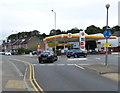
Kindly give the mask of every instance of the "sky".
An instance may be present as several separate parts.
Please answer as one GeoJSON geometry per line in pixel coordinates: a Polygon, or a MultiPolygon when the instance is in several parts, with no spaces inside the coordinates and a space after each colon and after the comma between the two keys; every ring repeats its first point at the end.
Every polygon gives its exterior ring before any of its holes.
{"type": "Polygon", "coordinates": [[[93,25],[94,25],[101,28],[106,25],[106,10],[105,5],[109,3],[110,4],[109,13],[109,24],[107,24],[111,27],[118,25],[118,1],[120,1],[120,0],[1,0],[0,3],[0,13],[1,11],[0,18],[0,39],[6,39],[10,34],[14,34],[20,32],[31,31],[36,30],[40,31],[41,35],[43,33],[49,34],[50,30],[54,29],[55,28],[54,12],[50,11],[53,10],[56,12],[56,29],[59,29],[65,31],[69,30],[76,27],[79,29],[83,29],[85,30],[88,26],[93,25]]]}

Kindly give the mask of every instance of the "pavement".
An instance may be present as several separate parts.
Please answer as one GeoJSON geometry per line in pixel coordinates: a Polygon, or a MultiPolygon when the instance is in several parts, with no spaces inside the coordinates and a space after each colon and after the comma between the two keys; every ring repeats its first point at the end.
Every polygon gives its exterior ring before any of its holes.
{"type": "Polygon", "coordinates": [[[103,64],[94,64],[90,65],[84,65],[83,67],[87,69],[95,72],[103,76],[116,81],[120,81],[120,74],[117,73],[119,73],[118,70],[119,67],[115,65],[112,65],[110,64],[106,66],[103,64]]]}
{"type": "Polygon", "coordinates": [[[2,79],[1,82],[2,80],[2,91],[16,91],[16,92],[20,91],[24,91],[25,93],[29,91],[34,91],[34,90],[30,82],[29,75],[30,72],[29,69],[26,68],[29,68],[29,65],[24,64],[24,63],[13,60],[10,60],[13,58],[9,59],[11,58],[7,58],[10,56],[3,56],[2,59],[2,63],[0,65],[2,65],[2,69],[0,69],[0,73],[1,71],[0,75],[2,79]]]}

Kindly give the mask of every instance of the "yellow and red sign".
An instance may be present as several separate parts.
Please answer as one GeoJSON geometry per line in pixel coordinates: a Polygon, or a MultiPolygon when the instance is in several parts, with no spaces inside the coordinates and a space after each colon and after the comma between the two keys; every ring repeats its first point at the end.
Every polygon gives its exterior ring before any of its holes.
{"type": "Polygon", "coordinates": [[[42,47],[40,46],[42,45],[38,45],[38,48],[42,47]]]}
{"type": "Polygon", "coordinates": [[[112,47],[112,44],[110,43],[103,43],[103,47],[112,47]]]}

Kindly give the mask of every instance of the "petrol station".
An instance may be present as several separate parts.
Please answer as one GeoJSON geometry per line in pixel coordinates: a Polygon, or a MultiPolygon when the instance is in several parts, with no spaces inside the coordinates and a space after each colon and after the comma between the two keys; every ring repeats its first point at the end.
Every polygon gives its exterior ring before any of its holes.
{"type": "MultiPolygon", "coordinates": [[[[45,43],[45,49],[48,50],[53,50],[53,51],[57,50],[61,50],[62,53],[64,53],[68,50],[73,49],[80,49],[84,51],[88,50],[92,48],[93,48],[93,51],[96,47],[98,50],[101,50],[101,47],[112,47],[112,44],[105,44],[100,47],[99,42],[98,44],[98,40],[104,39],[104,40],[106,39],[103,34],[99,33],[100,34],[93,34],[89,35],[84,32],[85,31],[80,31],[80,33],[72,34],[71,33],[65,34],[61,34],[48,37],[44,38],[44,40],[43,40],[45,43]],[[89,43],[94,43],[91,45],[89,45],[89,43]]],[[[114,36],[112,36],[108,38],[109,40],[111,39],[115,39],[118,37],[114,36]]]]}

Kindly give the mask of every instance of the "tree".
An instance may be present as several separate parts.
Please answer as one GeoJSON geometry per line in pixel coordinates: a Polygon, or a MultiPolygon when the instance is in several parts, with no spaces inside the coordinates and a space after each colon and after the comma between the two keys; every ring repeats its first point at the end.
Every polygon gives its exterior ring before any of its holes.
{"type": "Polygon", "coordinates": [[[118,26],[113,26],[111,29],[112,33],[114,33],[116,31],[120,31],[120,26],[116,25],[118,26]]]}
{"type": "Polygon", "coordinates": [[[37,30],[36,30],[31,31],[35,34],[39,34],[40,32],[37,30]]]}
{"type": "Polygon", "coordinates": [[[44,33],[40,35],[44,38],[46,37],[46,34],[44,33]]]}
{"type": "Polygon", "coordinates": [[[61,34],[61,30],[59,29],[57,30],[56,31],[56,35],[57,35],[61,34]]]}
{"type": "Polygon", "coordinates": [[[73,33],[71,34],[75,33],[79,33],[81,31],[77,28],[72,28],[72,29],[67,31],[67,33],[73,33]]]}
{"type": "Polygon", "coordinates": [[[102,31],[100,28],[93,25],[92,25],[88,27],[87,28],[85,31],[87,34],[92,34],[101,33],[102,31]]]}
{"type": "Polygon", "coordinates": [[[12,34],[8,36],[7,39],[7,40],[11,40],[16,39],[17,34],[12,34]]]}
{"type": "Polygon", "coordinates": [[[56,34],[56,30],[54,29],[52,29],[49,34],[51,36],[55,35],[56,34]]]}
{"type": "Polygon", "coordinates": [[[61,31],[61,34],[67,34],[67,32],[65,31],[61,31]]]}
{"type": "MultiPolygon", "coordinates": [[[[106,31],[107,26],[104,26],[101,31],[101,33],[104,33],[105,29],[106,31]]],[[[108,28],[109,29],[110,29],[109,25],[108,28]]]]}

